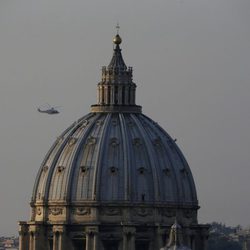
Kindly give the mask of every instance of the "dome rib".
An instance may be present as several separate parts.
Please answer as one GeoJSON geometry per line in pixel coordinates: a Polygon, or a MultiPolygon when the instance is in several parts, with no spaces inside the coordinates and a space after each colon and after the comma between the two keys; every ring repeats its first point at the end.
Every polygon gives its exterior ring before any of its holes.
{"type": "Polygon", "coordinates": [[[145,143],[145,149],[147,152],[148,157],[150,161],[150,165],[149,163],[153,176],[153,185],[154,201],[159,201],[159,186],[158,177],[156,172],[156,168],[155,161],[154,156],[153,158],[154,153],[152,150],[152,143],[149,137],[147,132],[144,127],[141,123],[141,120],[138,119],[138,117],[132,114],[131,115],[131,116],[134,121],[137,125],[139,129],[138,131],[139,131],[140,136],[144,139],[145,143]]]}
{"type": "MultiPolygon", "coordinates": [[[[195,199],[196,203],[197,204],[198,204],[197,195],[193,178],[192,173],[188,164],[186,160],[178,146],[175,142],[168,134],[165,130],[151,119],[147,117],[150,120],[155,123],[155,128],[159,128],[157,129],[162,133],[164,133],[168,141],[171,141],[171,144],[175,146],[174,147],[170,147],[168,142],[164,141],[163,140],[165,147],[169,149],[165,151],[171,163],[171,167],[175,175],[175,180],[178,184],[177,187],[182,187],[181,193],[185,192],[185,188],[183,185],[182,180],[180,180],[180,170],[182,169],[176,167],[176,162],[174,158],[173,160],[173,155],[168,153],[174,150],[178,156],[179,159],[185,167],[189,174],[189,179],[188,177],[189,185],[190,187],[191,185],[192,195],[192,203],[193,203],[195,199]]],[[[179,188],[177,191],[178,202],[181,203],[183,202],[179,188]]],[[[141,114],[142,116],[146,117],[145,115],[141,114]]]]}
{"type": "Polygon", "coordinates": [[[131,168],[130,170],[131,163],[130,165],[129,159],[131,158],[129,150],[128,142],[127,138],[128,138],[125,121],[124,114],[120,113],[122,114],[119,114],[119,118],[121,126],[122,141],[124,156],[124,162],[123,160],[124,168],[124,199],[127,201],[129,201],[131,196],[131,189],[130,191],[131,185],[131,179],[129,173],[131,173],[131,168]]]}
{"type": "MultiPolygon", "coordinates": [[[[98,115],[95,115],[94,119],[84,132],[79,138],[76,145],[77,150],[75,152],[74,157],[73,155],[71,166],[72,164],[73,168],[70,174],[68,182],[67,201],[68,199],[71,203],[72,201],[74,202],[75,201],[71,199],[74,197],[76,197],[77,193],[75,188],[74,190],[74,184],[78,183],[79,174],[76,174],[77,170],[78,172],[80,168],[80,163],[82,155],[84,151],[84,144],[85,144],[88,137],[89,137],[92,130],[95,125],[96,121],[100,120],[101,114],[96,114],[98,115]],[[75,195],[74,193],[75,191],[75,195]]],[[[81,126],[83,125],[82,123],[81,126]]]]}
{"type": "MultiPolygon", "coordinates": [[[[36,197],[38,193],[39,184],[41,177],[42,174],[45,166],[48,160],[52,153],[58,145],[58,140],[56,140],[51,147],[43,160],[39,170],[35,181],[32,196],[31,202],[32,200],[32,202],[36,200],[36,197]]],[[[59,138],[61,138],[65,136],[74,126],[74,124],[73,124],[65,130],[61,135],[59,138]]]]}
{"type": "MultiPolygon", "coordinates": [[[[197,200],[197,204],[198,203],[196,190],[192,187],[195,187],[194,180],[189,166],[186,160],[178,146],[174,149],[176,150],[178,155],[179,155],[180,160],[181,160],[183,165],[189,176],[189,178],[186,178],[187,182],[189,186],[190,192],[191,198],[192,196],[191,200],[197,200]]],[[[186,196],[189,197],[189,195],[186,196]]]]}
{"type": "MultiPolygon", "coordinates": [[[[175,199],[175,202],[180,203],[181,198],[180,193],[180,189],[179,191],[180,184],[181,186],[178,176],[177,178],[178,174],[176,172],[176,165],[174,164],[174,160],[172,154],[169,153],[172,151],[172,150],[169,145],[167,141],[165,140],[163,140],[164,150],[167,156],[170,163],[171,173],[172,171],[174,176],[174,180],[173,182],[177,184],[175,185],[174,186],[176,195],[174,195],[175,199]]],[[[169,138],[166,140],[169,140],[173,141],[171,137],[170,136],[166,136],[169,138]]]]}
{"type": "MultiPolygon", "coordinates": [[[[75,132],[81,127],[81,122],[90,119],[95,116],[93,115],[88,114],[79,120],[82,121],[77,123],[73,123],[72,127],[72,131],[67,136],[64,140],[61,147],[56,154],[56,156],[54,159],[54,160],[51,165],[50,176],[49,174],[48,179],[45,194],[45,199],[51,200],[50,197],[56,195],[53,191],[54,191],[54,188],[58,187],[58,185],[59,183],[52,182],[54,176],[55,179],[56,177],[56,167],[60,167],[59,161],[63,159],[62,156],[64,156],[64,152],[68,145],[70,140],[74,137],[75,132]]],[[[67,189],[68,183],[66,180],[64,183],[65,187],[65,192],[67,189]]],[[[70,171],[72,166],[69,164],[67,165],[69,165],[66,171],[70,171]]],[[[65,199],[66,197],[66,193],[64,193],[65,199]]],[[[62,167],[65,167],[64,164],[62,164],[62,167]]],[[[72,155],[72,151],[73,151],[72,149],[71,153],[72,155]]]]}
{"type": "Polygon", "coordinates": [[[164,173],[167,168],[168,162],[169,162],[169,158],[168,158],[164,147],[163,146],[162,141],[163,137],[161,133],[160,135],[157,130],[152,126],[152,121],[147,117],[143,115],[140,115],[140,118],[142,121],[143,126],[149,138],[150,138],[151,146],[153,153],[156,166],[157,166],[155,170],[158,182],[159,195],[158,200],[162,202],[162,201],[167,200],[167,197],[173,196],[173,186],[172,179],[168,177],[170,176],[168,174],[164,173]],[[165,192],[165,188],[167,188],[169,192],[165,192]],[[161,153],[164,151],[166,153],[161,153]]]}
{"type": "Polygon", "coordinates": [[[65,147],[68,142],[69,139],[74,132],[74,129],[67,137],[63,142],[60,147],[56,153],[56,154],[49,168],[49,174],[48,172],[47,182],[45,187],[45,191],[44,194],[45,200],[49,200],[49,196],[51,185],[52,180],[55,170],[58,160],[61,156],[62,152],[64,151],[65,147]]]}
{"type": "MultiPolygon", "coordinates": [[[[46,184],[44,192],[44,198],[46,201],[49,200],[49,193],[50,191],[52,178],[54,173],[57,162],[65,147],[69,141],[72,136],[79,127],[80,125],[80,121],[85,121],[83,120],[89,119],[95,115],[91,113],[87,115],[78,120],[78,124],[76,127],[76,123],[73,123],[67,131],[67,132],[62,134],[59,138],[61,138],[62,142],[62,143],[59,148],[55,153],[54,159],[53,160],[50,165],[49,169],[49,173],[47,177],[46,184]],[[66,139],[65,137],[66,135],[66,139]]],[[[48,159],[48,157],[46,160],[47,163],[48,159]]]]}
{"type": "MultiPolygon", "coordinates": [[[[180,179],[176,176],[179,176],[179,173],[175,172],[177,171],[176,166],[176,162],[173,158],[173,155],[169,153],[172,152],[173,152],[173,146],[175,147],[177,146],[173,139],[168,135],[166,131],[161,128],[158,124],[148,117],[142,114],[141,113],[141,117],[143,117],[149,126],[151,131],[155,131],[156,134],[157,132],[159,139],[160,137],[163,145],[164,145],[163,149],[165,152],[166,157],[170,165],[171,170],[170,168],[171,173],[173,173],[174,180],[172,181],[174,185],[171,186],[174,187],[174,193],[171,200],[173,201],[173,197],[175,197],[175,202],[180,203],[181,199],[180,191],[182,191],[178,188],[182,187],[182,185],[180,179]],[[169,141],[171,141],[172,146],[169,145],[169,141]],[[157,131],[156,129],[157,127],[157,131]]],[[[163,182],[165,181],[164,179],[163,182]]]]}
{"type": "Polygon", "coordinates": [[[106,117],[103,125],[102,136],[100,136],[101,139],[98,146],[98,155],[95,167],[95,169],[93,181],[93,188],[92,199],[95,200],[100,200],[100,195],[101,193],[99,189],[100,189],[100,180],[102,171],[102,167],[101,165],[103,157],[103,151],[100,150],[101,146],[103,149],[103,147],[105,140],[104,140],[107,136],[106,129],[107,131],[109,121],[110,121],[112,114],[108,113],[106,117]],[[98,189],[98,193],[97,191],[98,189]]]}

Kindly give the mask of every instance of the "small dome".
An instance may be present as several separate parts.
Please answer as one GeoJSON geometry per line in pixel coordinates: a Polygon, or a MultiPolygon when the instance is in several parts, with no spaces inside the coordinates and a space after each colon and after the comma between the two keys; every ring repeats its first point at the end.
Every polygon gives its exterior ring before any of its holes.
{"type": "Polygon", "coordinates": [[[117,45],[121,44],[122,40],[122,39],[119,35],[118,33],[113,39],[113,43],[117,45]]]}

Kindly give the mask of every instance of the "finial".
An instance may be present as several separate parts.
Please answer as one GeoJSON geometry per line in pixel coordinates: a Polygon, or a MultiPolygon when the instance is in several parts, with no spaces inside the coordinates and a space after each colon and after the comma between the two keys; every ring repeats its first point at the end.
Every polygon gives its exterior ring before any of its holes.
{"type": "Polygon", "coordinates": [[[121,44],[122,40],[119,34],[119,31],[120,27],[118,22],[116,26],[117,32],[117,33],[115,37],[113,39],[113,43],[117,45],[121,44]]]}

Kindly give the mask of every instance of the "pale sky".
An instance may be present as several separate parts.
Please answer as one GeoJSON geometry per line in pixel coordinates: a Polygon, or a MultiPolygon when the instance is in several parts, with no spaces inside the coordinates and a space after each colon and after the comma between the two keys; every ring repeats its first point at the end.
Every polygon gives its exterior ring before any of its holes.
{"type": "Polygon", "coordinates": [[[17,234],[17,220],[29,220],[30,212],[29,204],[34,181],[42,160],[57,136],[73,122],[90,111],[90,105],[96,103],[96,85],[101,78],[101,67],[108,64],[112,55],[112,40],[118,20],[121,26],[120,33],[123,40],[121,47],[126,65],[134,67],[134,80],[137,84],[137,104],[143,106],[143,113],[158,122],[177,142],[188,161],[195,180],[200,205],[199,222],[204,223],[215,221],[223,222],[229,225],[250,225],[250,16],[250,0],[244,0],[97,0],[0,0],[0,135],[0,234],[17,234]],[[51,116],[38,113],[35,108],[46,103],[62,106],[60,115],[51,116]]]}

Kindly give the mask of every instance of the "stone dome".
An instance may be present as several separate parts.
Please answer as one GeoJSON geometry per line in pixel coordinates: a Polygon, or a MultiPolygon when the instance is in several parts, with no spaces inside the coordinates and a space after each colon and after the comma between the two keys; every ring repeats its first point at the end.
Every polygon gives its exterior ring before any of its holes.
{"type": "Polygon", "coordinates": [[[151,203],[185,205],[197,205],[197,199],[195,187],[191,172],[185,159],[175,142],[157,123],[141,113],[114,113],[92,112],[72,124],[56,141],[45,158],[36,180],[33,195],[33,201],[37,202],[41,201],[52,202],[62,201],[75,203],[90,201],[117,203],[131,202],[136,203],[151,203]]]}
{"type": "MultiPolygon", "coordinates": [[[[98,99],[96,105],[92,105],[91,112],[70,126],[57,140],[47,154],[41,167],[36,180],[32,200],[34,202],[50,202],[61,201],[73,203],[91,201],[118,203],[128,202],[137,203],[151,203],[198,206],[195,186],[190,169],[183,155],[173,139],[155,122],[141,113],[141,107],[135,104],[135,90],[136,86],[132,78],[132,68],[125,65],[118,42],[108,68],[103,67],[102,74],[102,80],[98,85],[98,99]]],[[[120,35],[115,35],[121,40],[120,35]]]]}
{"type": "Polygon", "coordinates": [[[20,250],[83,250],[153,250],[162,248],[176,217],[183,228],[183,239],[185,244],[194,250],[204,250],[208,230],[207,226],[198,224],[197,217],[198,204],[195,186],[190,168],[176,143],[158,124],[142,113],[142,107],[136,104],[136,85],[133,81],[133,72],[132,67],[127,67],[123,59],[120,46],[121,36],[114,45],[113,56],[107,67],[103,67],[101,80],[97,86],[97,103],[91,106],[90,113],[77,120],[59,136],[45,157],[38,172],[35,182],[31,202],[31,218],[28,222],[23,221],[19,222],[20,244],[20,250]]]}

